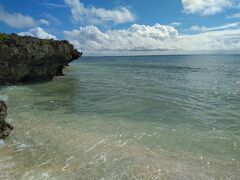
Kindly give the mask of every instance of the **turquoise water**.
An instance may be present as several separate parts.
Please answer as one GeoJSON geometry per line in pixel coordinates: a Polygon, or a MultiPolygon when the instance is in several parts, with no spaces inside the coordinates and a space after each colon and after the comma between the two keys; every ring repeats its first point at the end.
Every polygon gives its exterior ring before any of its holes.
{"type": "Polygon", "coordinates": [[[0,87],[0,98],[6,100],[9,107],[8,121],[14,125],[15,129],[11,136],[0,142],[0,179],[185,179],[239,179],[240,175],[240,55],[190,55],[188,56],[150,56],[128,57],[84,57],[79,61],[74,62],[65,71],[66,76],[58,78],[51,82],[28,85],[0,87]]]}

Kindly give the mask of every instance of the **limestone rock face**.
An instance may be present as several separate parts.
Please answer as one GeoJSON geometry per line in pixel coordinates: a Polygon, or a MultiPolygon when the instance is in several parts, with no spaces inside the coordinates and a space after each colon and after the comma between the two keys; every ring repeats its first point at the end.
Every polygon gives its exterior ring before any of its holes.
{"type": "Polygon", "coordinates": [[[0,101],[0,138],[4,138],[8,136],[11,132],[13,130],[13,126],[5,121],[5,119],[7,116],[7,106],[5,102],[1,100],[0,101]]]}
{"type": "Polygon", "coordinates": [[[40,81],[48,80],[52,80],[54,76],[58,76],[63,75],[62,69],[70,62],[81,57],[82,53],[78,52],[69,42],[65,40],[61,41],[53,40],[40,39],[32,37],[27,36],[23,37],[13,34],[9,35],[0,33],[0,84],[30,83],[40,81]]]}

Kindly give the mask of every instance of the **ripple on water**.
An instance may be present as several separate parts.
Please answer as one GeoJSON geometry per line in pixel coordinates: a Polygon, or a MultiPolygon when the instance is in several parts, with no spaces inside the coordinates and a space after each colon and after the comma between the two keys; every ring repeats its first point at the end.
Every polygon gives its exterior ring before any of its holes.
{"type": "Polygon", "coordinates": [[[7,87],[1,87],[0,94],[7,97],[9,108],[9,117],[16,129],[0,148],[0,178],[4,171],[7,178],[24,179],[145,179],[239,179],[240,175],[239,132],[239,90],[238,86],[239,74],[239,61],[225,64],[225,60],[211,55],[208,62],[205,55],[201,60],[193,61],[194,56],[173,56],[169,62],[162,57],[144,57],[148,61],[142,60],[138,62],[134,59],[128,60],[120,60],[84,61],[74,64],[68,71],[67,75],[57,81],[32,85],[7,87]]]}

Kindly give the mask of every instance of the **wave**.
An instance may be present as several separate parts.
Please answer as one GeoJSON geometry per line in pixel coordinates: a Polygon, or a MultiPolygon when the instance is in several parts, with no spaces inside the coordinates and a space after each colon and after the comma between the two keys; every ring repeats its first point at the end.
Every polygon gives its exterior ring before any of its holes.
{"type": "Polygon", "coordinates": [[[6,95],[0,94],[0,100],[7,101],[8,100],[8,96],[6,95]]]}

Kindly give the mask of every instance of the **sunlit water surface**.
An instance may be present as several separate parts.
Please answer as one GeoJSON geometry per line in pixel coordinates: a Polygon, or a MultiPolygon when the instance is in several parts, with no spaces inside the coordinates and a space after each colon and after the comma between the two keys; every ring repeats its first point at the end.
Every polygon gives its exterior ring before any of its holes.
{"type": "Polygon", "coordinates": [[[201,55],[197,56],[153,56],[131,57],[85,57],[74,63],[64,71],[67,75],[50,82],[31,85],[5,86],[0,87],[0,98],[6,100],[9,107],[9,114],[7,120],[13,124],[15,128],[14,132],[6,139],[0,142],[0,179],[125,179],[240,179],[240,56],[234,55],[201,55]]]}

